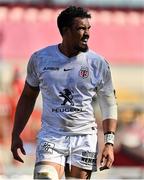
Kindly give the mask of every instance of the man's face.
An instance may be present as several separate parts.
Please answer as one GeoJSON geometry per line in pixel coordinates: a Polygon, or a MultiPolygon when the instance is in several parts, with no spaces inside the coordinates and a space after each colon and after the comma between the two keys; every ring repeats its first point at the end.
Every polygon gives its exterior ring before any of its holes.
{"type": "Polygon", "coordinates": [[[83,18],[83,19],[78,17],[76,18],[75,18],[71,27],[69,28],[68,29],[67,40],[72,48],[73,48],[73,50],[81,51],[82,52],[86,52],[88,49],[88,45],[87,45],[89,37],[89,31],[90,27],[91,27],[89,23],[88,18],[83,18]]]}

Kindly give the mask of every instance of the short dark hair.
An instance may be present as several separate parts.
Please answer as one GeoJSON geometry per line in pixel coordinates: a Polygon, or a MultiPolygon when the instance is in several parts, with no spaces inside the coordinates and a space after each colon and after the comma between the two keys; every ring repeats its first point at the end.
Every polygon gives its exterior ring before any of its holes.
{"type": "Polygon", "coordinates": [[[91,16],[88,12],[88,11],[81,7],[71,6],[67,8],[60,13],[57,19],[57,25],[59,29],[61,35],[63,35],[63,28],[66,27],[71,27],[72,24],[74,19],[77,17],[84,18],[91,18],[91,16]]]}

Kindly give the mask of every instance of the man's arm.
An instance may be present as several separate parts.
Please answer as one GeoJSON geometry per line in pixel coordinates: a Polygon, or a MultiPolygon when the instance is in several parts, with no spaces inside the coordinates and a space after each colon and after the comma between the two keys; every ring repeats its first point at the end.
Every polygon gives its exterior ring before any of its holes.
{"type": "Polygon", "coordinates": [[[99,103],[102,115],[102,121],[104,136],[104,140],[105,144],[102,152],[101,159],[101,166],[100,170],[107,169],[111,167],[113,163],[114,159],[114,149],[113,147],[114,143],[114,139],[117,123],[117,106],[115,90],[114,91],[112,80],[110,68],[108,62],[107,64],[106,60],[101,69],[102,74],[100,83],[96,90],[97,90],[97,95],[98,103],[99,103]]]}
{"type": "Polygon", "coordinates": [[[24,155],[25,155],[25,151],[23,147],[23,143],[20,137],[20,135],[27,123],[32,112],[33,111],[37,96],[38,96],[39,92],[39,88],[34,88],[32,87],[26,82],[22,93],[17,105],[16,110],[15,116],[13,129],[12,134],[12,140],[11,149],[14,159],[19,160],[17,161],[23,162],[17,151],[19,148],[24,155]]]}
{"type": "Polygon", "coordinates": [[[102,123],[104,136],[105,145],[104,146],[101,157],[101,166],[100,170],[108,169],[111,168],[112,165],[114,161],[114,147],[113,149],[114,143],[114,139],[117,123],[117,105],[115,97],[114,92],[113,92],[108,95],[103,94],[98,96],[98,100],[100,105],[100,107],[102,114],[103,119],[102,123]]]}
{"type": "Polygon", "coordinates": [[[111,168],[112,165],[114,161],[114,149],[113,145],[114,141],[114,136],[116,129],[117,124],[117,120],[113,119],[105,119],[102,124],[103,126],[104,136],[106,136],[105,143],[102,153],[100,163],[101,161],[101,165],[100,170],[108,169],[111,168]],[[110,138],[107,137],[107,135],[110,135],[110,138]],[[112,138],[111,136],[112,134],[112,138]],[[111,142],[112,140],[112,144],[111,142]]]}

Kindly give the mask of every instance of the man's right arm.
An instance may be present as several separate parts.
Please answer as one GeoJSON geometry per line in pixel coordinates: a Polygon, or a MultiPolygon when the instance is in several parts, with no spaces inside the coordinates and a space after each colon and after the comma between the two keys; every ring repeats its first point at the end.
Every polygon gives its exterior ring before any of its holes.
{"type": "Polygon", "coordinates": [[[24,88],[17,105],[16,110],[15,116],[13,129],[12,134],[12,139],[11,150],[13,154],[14,159],[19,160],[17,161],[23,162],[23,161],[19,155],[17,151],[19,148],[23,154],[25,154],[25,150],[24,150],[22,141],[20,137],[20,135],[27,123],[32,112],[33,111],[37,96],[38,96],[39,92],[39,88],[37,87],[31,87],[26,81],[24,88]]]}

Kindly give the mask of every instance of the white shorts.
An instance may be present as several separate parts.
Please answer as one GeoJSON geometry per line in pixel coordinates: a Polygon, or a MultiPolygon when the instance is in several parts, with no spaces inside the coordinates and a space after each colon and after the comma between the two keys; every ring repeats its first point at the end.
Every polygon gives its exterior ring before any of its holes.
{"type": "Polygon", "coordinates": [[[95,130],[93,130],[93,134],[83,135],[73,135],[69,136],[61,135],[53,133],[48,134],[48,138],[38,139],[36,153],[36,163],[41,161],[45,161],[54,162],[59,164],[63,166],[67,163],[71,166],[72,165],[81,168],[89,170],[96,171],[97,167],[97,162],[96,164],[98,151],[97,134],[95,130]]]}

